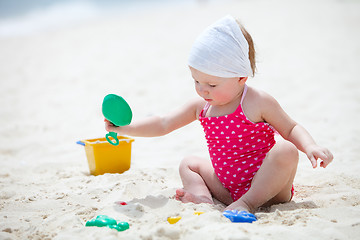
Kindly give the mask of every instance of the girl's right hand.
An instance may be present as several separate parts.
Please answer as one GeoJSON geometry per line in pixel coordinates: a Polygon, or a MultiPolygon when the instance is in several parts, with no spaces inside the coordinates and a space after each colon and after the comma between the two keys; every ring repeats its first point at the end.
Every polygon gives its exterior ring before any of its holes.
{"type": "Polygon", "coordinates": [[[108,120],[106,119],[104,119],[105,124],[105,128],[107,132],[117,132],[118,134],[119,129],[120,128],[116,126],[108,120]]]}

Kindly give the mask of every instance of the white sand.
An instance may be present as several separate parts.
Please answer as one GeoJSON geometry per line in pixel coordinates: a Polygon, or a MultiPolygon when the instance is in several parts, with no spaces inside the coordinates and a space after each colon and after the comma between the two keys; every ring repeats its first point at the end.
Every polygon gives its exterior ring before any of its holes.
{"type": "Polygon", "coordinates": [[[359,174],[360,128],[357,122],[360,117],[360,1],[303,1],[294,4],[284,0],[270,1],[251,1],[225,1],[221,3],[160,8],[87,21],[81,24],[28,35],[0,38],[0,239],[305,239],[358,239],[360,232],[360,179],[359,174]],[[208,156],[200,125],[196,123],[162,138],[135,138],[131,169],[123,174],[107,174],[95,177],[89,175],[83,147],[75,144],[76,140],[102,137],[105,133],[101,111],[101,101],[108,92],[122,95],[131,105],[136,119],[155,114],[164,114],[195,96],[192,79],[186,66],[187,54],[196,36],[209,24],[228,13],[240,17],[254,39],[258,50],[258,76],[248,81],[249,85],[261,88],[275,96],[290,115],[309,130],[318,143],[332,150],[336,160],[326,169],[312,169],[306,157],[302,153],[295,184],[297,193],[291,203],[274,206],[266,211],[256,213],[259,220],[252,224],[235,224],[222,217],[223,206],[184,204],[170,198],[181,184],[177,171],[178,164],[184,156],[192,154],[208,156]],[[102,213],[130,223],[130,229],[123,232],[102,228],[84,228],[85,222],[102,213]],[[168,216],[183,216],[178,223],[171,225],[166,221],[168,216]],[[129,206],[117,206],[115,201],[127,201],[129,206]],[[204,211],[204,215],[194,216],[193,211],[204,211]]]}

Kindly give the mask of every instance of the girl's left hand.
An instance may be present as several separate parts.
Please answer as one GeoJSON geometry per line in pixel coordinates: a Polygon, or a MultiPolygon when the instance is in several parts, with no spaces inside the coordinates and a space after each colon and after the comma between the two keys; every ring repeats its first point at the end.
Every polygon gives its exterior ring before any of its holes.
{"type": "Polygon", "coordinates": [[[333,156],[332,154],[327,148],[321,147],[317,145],[312,145],[307,148],[306,154],[310,161],[314,169],[315,168],[317,167],[317,161],[319,157],[322,161],[320,163],[320,167],[326,168],[332,161],[333,160],[333,156]]]}

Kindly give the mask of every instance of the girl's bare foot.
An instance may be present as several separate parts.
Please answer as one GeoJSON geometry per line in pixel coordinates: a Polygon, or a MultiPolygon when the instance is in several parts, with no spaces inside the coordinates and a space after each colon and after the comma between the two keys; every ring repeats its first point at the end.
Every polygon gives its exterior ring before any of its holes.
{"type": "Polygon", "coordinates": [[[184,203],[188,203],[190,202],[198,204],[201,203],[207,203],[214,204],[213,200],[208,198],[207,196],[198,196],[188,192],[183,189],[177,189],[176,192],[175,199],[180,201],[184,203]]]}

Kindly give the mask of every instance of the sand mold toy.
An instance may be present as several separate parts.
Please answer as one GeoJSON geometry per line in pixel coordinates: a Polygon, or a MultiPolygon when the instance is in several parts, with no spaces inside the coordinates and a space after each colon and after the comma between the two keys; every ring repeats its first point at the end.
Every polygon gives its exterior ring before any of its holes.
{"type": "Polygon", "coordinates": [[[230,219],[231,222],[246,222],[251,223],[257,220],[256,216],[253,214],[245,211],[231,210],[227,210],[223,212],[223,215],[229,219],[230,219]]]}
{"type": "Polygon", "coordinates": [[[86,222],[85,226],[88,227],[106,227],[117,230],[118,231],[124,231],[128,229],[129,229],[129,223],[120,221],[119,222],[112,218],[105,215],[99,215],[99,216],[86,222]]]}

